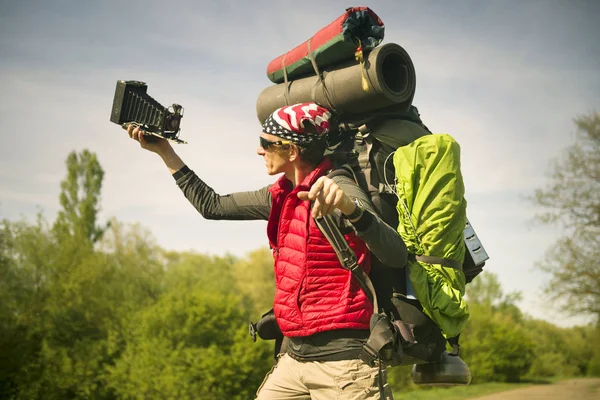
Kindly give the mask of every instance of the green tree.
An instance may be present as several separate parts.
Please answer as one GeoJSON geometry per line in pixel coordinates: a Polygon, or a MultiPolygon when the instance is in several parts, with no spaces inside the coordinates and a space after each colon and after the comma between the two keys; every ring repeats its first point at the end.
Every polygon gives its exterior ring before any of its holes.
{"type": "Polygon", "coordinates": [[[103,271],[93,248],[94,243],[103,232],[96,224],[103,172],[94,154],[86,150],[80,153],[73,152],[66,158],[67,176],[61,184],[60,203],[62,207],[51,231],[38,226],[37,232],[29,233],[24,229],[16,236],[20,263],[33,272],[36,285],[36,300],[31,306],[38,320],[29,325],[36,340],[37,350],[17,378],[20,383],[19,396],[23,398],[71,398],[79,396],[95,397],[101,384],[95,371],[107,356],[104,340],[106,331],[103,327],[103,321],[91,304],[103,304],[92,296],[94,284],[100,282],[103,271]],[[43,246],[37,244],[41,239],[43,246]]]}
{"type": "Polygon", "coordinates": [[[199,283],[196,287],[180,290],[175,286],[153,306],[140,311],[131,322],[125,350],[115,366],[108,368],[108,382],[120,398],[138,399],[247,399],[252,397],[270,366],[271,351],[265,342],[252,343],[247,334],[247,318],[239,305],[240,299],[236,296],[222,294],[199,283]]]}
{"type": "Polygon", "coordinates": [[[236,292],[240,294],[242,298],[244,307],[252,318],[255,320],[273,307],[273,303],[275,291],[275,283],[273,267],[273,257],[269,248],[262,248],[248,254],[233,265],[233,271],[235,275],[235,280],[236,292]]]}
{"type": "Polygon", "coordinates": [[[138,225],[124,225],[114,220],[102,228],[97,224],[103,170],[91,152],[70,153],[67,159],[68,174],[61,187],[61,210],[54,224],[47,223],[40,214],[36,223],[5,221],[0,228],[0,383],[0,399],[113,399],[117,396],[124,398],[250,398],[272,363],[271,343],[264,342],[252,343],[247,331],[250,310],[256,310],[254,289],[262,290],[273,282],[268,273],[244,275],[239,282],[236,271],[241,272],[258,262],[266,265],[266,253],[262,251],[243,261],[231,256],[214,257],[191,253],[166,252],[155,244],[152,234],[138,225]],[[244,286],[243,280],[251,280],[251,287],[244,286]]]}
{"type": "Polygon", "coordinates": [[[231,292],[236,283],[236,278],[233,265],[239,260],[231,255],[219,256],[212,256],[190,252],[165,252],[166,269],[170,271],[164,283],[165,288],[177,287],[181,290],[190,290],[198,285],[202,285],[214,291],[226,294],[231,292]]]}
{"type": "Polygon", "coordinates": [[[524,326],[524,316],[516,304],[521,298],[520,292],[514,292],[505,294],[496,275],[488,271],[481,274],[466,287],[467,300],[470,306],[471,316],[466,328],[461,335],[461,355],[468,364],[473,376],[473,382],[502,381],[512,382],[521,380],[527,373],[532,364],[534,355],[532,342],[527,335],[527,331],[524,326]]]}
{"type": "Polygon", "coordinates": [[[470,305],[471,311],[471,317],[466,328],[461,335],[461,356],[468,365],[472,373],[474,383],[478,383],[491,381],[512,382],[519,381],[525,377],[532,364],[534,356],[533,345],[522,323],[514,318],[513,313],[494,310],[486,306],[475,303],[470,305]]]}
{"type": "Polygon", "coordinates": [[[7,301],[0,302],[0,318],[5,322],[0,340],[0,371],[9,371],[0,377],[12,391],[11,398],[22,399],[65,399],[80,398],[93,399],[114,398],[106,384],[104,369],[120,356],[124,348],[124,335],[131,318],[138,310],[153,304],[160,294],[163,270],[161,254],[148,239],[131,229],[127,230],[115,222],[96,251],[88,251],[69,257],[70,248],[58,245],[57,233],[41,220],[35,226],[22,222],[5,224],[2,234],[8,250],[8,267],[2,268],[3,276],[0,298],[7,301]],[[111,242],[122,235],[128,239],[122,246],[114,246],[111,242]],[[113,249],[111,253],[105,252],[104,248],[113,249]]]}
{"type": "Polygon", "coordinates": [[[497,275],[486,270],[470,283],[466,287],[466,293],[468,304],[477,304],[495,311],[500,311],[509,313],[517,320],[521,321],[523,317],[522,313],[516,303],[522,299],[522,294],[517,291],[505,294],[498,279],[497,275]]]}
{"type": "Polygon", "coordinates": [[[36,289],[34,282],[34,277],[30,270],[23,268],[17,268],[18,254],[15,250],[15,224],[4,220],[0,232],[0,399],[11,398],[18,392],[18,387],[15,374],[21,369],[31,355],[36,350],[35,341],[30,340],[31,331],[28,323],[31,314],[27,312],[27,304],[34,300],[36,289]]]}
{"type": "Polygon", "coordinates": [[[545,321],[531,319],[525,323],[526,331],[533,346],[535,357],[528,375],[533,378],[546,377],[557,377],[582,376],[586,374],[588,365],[592,355],[592,345],[589,336],[590,331],[589,327],[582,327],[562,328],[545,321]]]}
{"type": "Polygon", "coordinates": [[[41,349],[45,326],[45,306],[49,297],[48,286],[53,277],[52,268],[56,246],[44,220],[39,215],[36,224],[29,224],[23,221],[15,222],[4,221],[1,234],[3,255],[0,273],[0,317],[2,321],[2,333],[0,337],[0,381],[4,381],[3,387],[9,386],[11,391],[1,393],[9,398],[17,396],[26,382],[35,381],[39,375],[37,370],[29,369],[30,365],[36,361],[41,349]]]}
{"type": "Polygon", "coordinates": [[[84,149],[81,153],[71,152],[66,159],[67,177],[61,183],[60,203],[62,208],[59,212],[54,227],[63,234],[68,234],[72,236],[80,236],[92,243],[96,242],[106,228],[97,226],[97,219],[100,206],[100,196],[104,172],[97,159],[96,155],[84,149]]]}
{"type": "Polygon", "coordinates": [[[593,327],[592,335],[590,335],[589,340],[592,345],[592,356],[587,367],[587,374],[591,376],[600,376],[600,325],[595,325],[597,326],[593,327]]]}
{"type": "Polygon", "coordinates": [[[106,239],[100,240],[106,228],[99,228],[96,221],[103,173],[94,155],[85,151],[79,154],[71,153],[67,159],[68,176],[62,184],[61,201],[62,208],[52,227],[40,216],[34,225],[24,221],[4,223],[1,233],[0,254],[0,320],[2,324],[0,339],[0,385],[4,388],[3,395],[17,399],[59,399],[82,398],[94,399],[113,398],[104,381],[103,370],[119,356],[123,349],[123,326],[139,308],[154,303],[159,293],[163,266],[161,254],[153,243],[135,232],[128,232],[116,223],[106,239]]]}
{"type": "Polygon", "coordinates": [[[562,300],[567,311],[576,314],[585,314],[600,315],[600,113],[596,112],[575,119],[577,131],[574,143],[565,150],[563,157],[553,160],[549,184],[544,188],[537,189],[530,199],[545,211],[536,216],[543,223],[563,225],[566,234],[548,251],[544,261],[540,264],[540,268],[550,273],[552,277],[546,291],[552,298],[562,300]]]}

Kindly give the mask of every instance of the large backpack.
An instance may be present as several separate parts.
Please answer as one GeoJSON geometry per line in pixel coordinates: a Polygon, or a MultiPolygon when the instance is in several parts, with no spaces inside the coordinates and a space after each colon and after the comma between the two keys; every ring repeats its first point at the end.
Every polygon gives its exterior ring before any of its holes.
{"type": "Polygon", "coordinates": [[[373,361],[387,351],[387,365],[433,362],[445,351],[446,339],[452,346],[454,355],[458,355],[458,335],[468,320],[468,309],[463,298],[465,285],[480,273],[488,257],[466,218],[466,206],[458,156],[458,145],[450,135],[432,134],[422,122],[415,106],[405,112],[382,113],[340,122],[340,135],[332,140],[332,149],[328,155],[337,168],[329,175],[344,174],[354,179],[369,195],[382,218],[391,226],[396,227],[413,256],[409,261],[410,267],[405,271],[382,267],[372,270],[370,277],[384,317],[390,321],[372,321],[372,332],[379,322],[379,332],[392,322],[391,330],[377,338],[372,333],[371,350],[365,356],[373,361]],[[427,242],[427,229],[416,223],[414,212],[419,213],[421,218],[438,219],[430,222],[443,227],[427,242]],[[444,211],[448,204],[453,202],[453,209],[444,211]],[[435,203],[441,192],[445,196],[435,203]],[[455,178],[444,182],[449,175],[455,178]]]}
{"type": "MultiPolygon", "coordinates": [[[[395,227],[399,225],[398,210],[398,200],[394,186],[396,175],[393,156],[397,149],[410,144],[421,137],[433,134],[422,121],[418,109],[411,105],[408,111],[391,110],[387,112],[373,113],[366,116],[345,119],[339,122],[339,130],[335,138],[331,139],[332,145],[326,154],[336,167],[351,171],[354,179],[368,194],[380,215],[389,225],[395,227]]],[[[470,282],[482,271],[488,256],[468,219],[464,228],[464,237],[466,249],[462,266],[466,284],[470,282]]]]}

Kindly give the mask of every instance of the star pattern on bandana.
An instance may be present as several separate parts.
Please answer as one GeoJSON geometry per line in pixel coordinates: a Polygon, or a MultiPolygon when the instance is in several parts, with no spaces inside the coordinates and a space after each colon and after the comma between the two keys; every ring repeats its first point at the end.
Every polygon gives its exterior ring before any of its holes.
{"type": "Polygon", "coordinates": [[[267,118],[262,127],[264,132],[293,142],[301,146],[306,147],[312,143],[324,139],[329,130],[329,119],[331,114],[328,110],[313,103],[303,103],[294,105],[282,107],[276,110],[267,118]],[[309,123],[313,126],[317,132],[308,131],[303,127],[305,122],[309,123]]]}
{"type": "Polygon", "coordinates": [[[263,131],[266,133],[271,134],[290,141],[299,145],[304,146],[308,145],[319,138],[320,135],[316,133],[302,132],[304,133],[298,133],[287,129],[278,123],[271,114],[268,118],[263,125],[263,131]]]}

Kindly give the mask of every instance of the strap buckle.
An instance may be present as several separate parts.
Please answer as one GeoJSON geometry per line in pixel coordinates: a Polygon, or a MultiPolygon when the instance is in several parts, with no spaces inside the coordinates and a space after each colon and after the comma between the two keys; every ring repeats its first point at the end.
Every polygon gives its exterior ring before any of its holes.
{"type": "Polygon", "coordinates": [[[364,361],[367,364],[372,367],[375,366],[375,360],[378,359],[378,354],[376,350],[367,343],[366,342],[363,346],[359,356],[363,362],[364,361]]]}
{"type": "Polygon", "coordinates": [[[254,322],[249,322],[248,331],[249,329],[249,334],[254,342],[256,342],[257,333],[257,329],[256,324],[252,323],[254,322]]]}
{"type": "Polygon", "coordinates": [[[355,272],[359,267],[359,265],[357,259],[351,255],[346,257],[343,260],[343,265],[346,269],[352,271],[350,272],[355,272]]]}

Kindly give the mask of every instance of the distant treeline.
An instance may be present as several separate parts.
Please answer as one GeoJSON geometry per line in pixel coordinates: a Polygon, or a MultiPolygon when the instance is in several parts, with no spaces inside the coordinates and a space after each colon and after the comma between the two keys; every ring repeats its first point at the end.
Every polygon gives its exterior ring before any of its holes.
{"type": "MultiPolygon", "coordinates": [[[[115,220],[100,226],[97,221],[103,172],[94,155],[85,151],[70,154],[67,160],[68,175],[61,185],[61,210],[53,223],[47,222],[41,214],[36,221],[3,221],[0,231],[0,399],[251,399],[272,364],[272,342],[252,341],[248,334],[247,324],[271,308],[274,286],[271,254],[268,249],[259,249],[241,258],[228,255],[217,257],[185,252],[166,251],[156,244],[151,234],[139,226],[124,225],[115,220]]],[[[461,354],[471,369],[475,383],[491,381],[517,381],[533,377],[578,376],[600,373],[600,335],[594,326],[564,328],[525,317],[515,305],[519,295],[504,295],[493,273],[486,272],[467,288],[472,316],[467,329],[461,336],[461,354]]],[[[388,372],[395,391],[409,386],[410,367],[397,367],[388,372]]]]}

